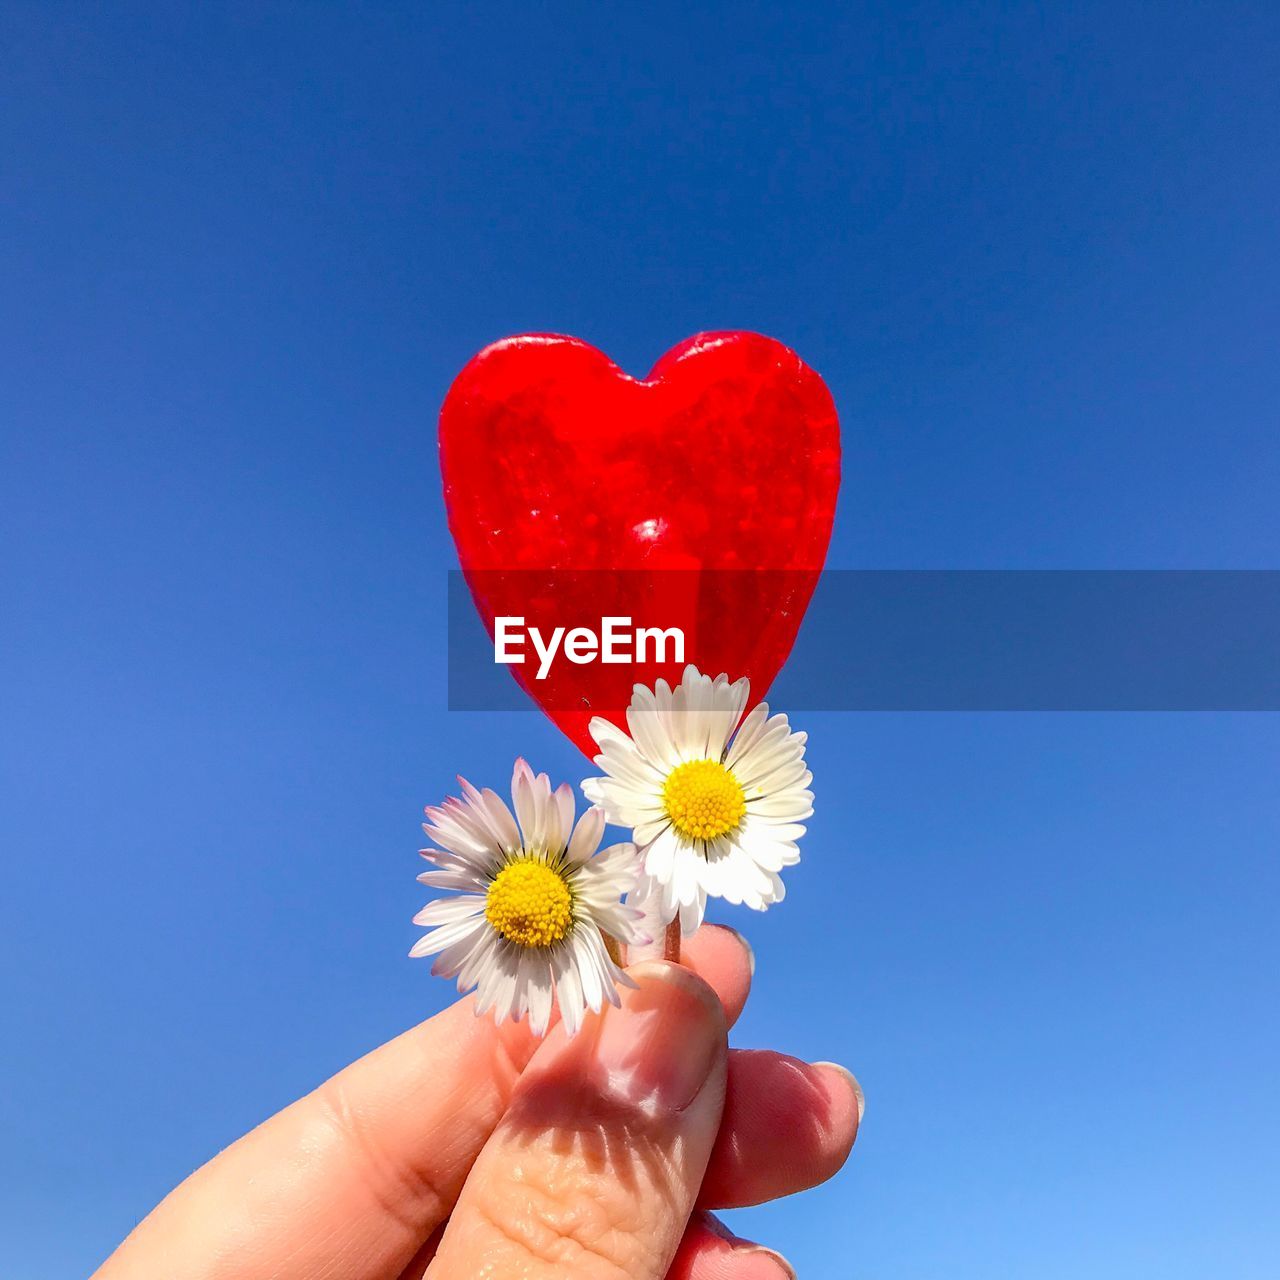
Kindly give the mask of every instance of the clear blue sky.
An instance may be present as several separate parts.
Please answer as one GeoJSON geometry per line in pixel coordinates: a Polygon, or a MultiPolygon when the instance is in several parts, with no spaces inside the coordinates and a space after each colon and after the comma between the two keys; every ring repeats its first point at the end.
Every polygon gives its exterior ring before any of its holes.
{"type": "MultiPolygon", "coordinates": [[[[497,783],[519,751],[556,777],[580,779],[585,762],[536,714],[446,715],[442,616],[451,551],[438,492],[433,419],[452,374],[486,341],[531,328],[579,334],[637,372],[700,328],[753,328],[786,340],[827,378],[844,418],[845,479],[830,563],[842,567],[1275,567],[1280,520],[1280,259],[1280,20],[1273,5],[559,5],[79,5],[0,5],[0,576],[0,858],[0,1220],[7,1280],[82,1276],[170,1185],[236,1135],[359,1053],[442,1005],[450,991],[409,960],[421,806],[445,794],[455,771],[497,783]]],[[[1271,1278],[1280,1252],[1277,1065],[1280,717],[1253,715],[807,715],[818,810],[782,910],[720,916],[748,929],[760,957],[756,992],[736,1040],[849,1063],[863,1079],[870,1109],[854,1158],[836,1183],[799,1201],[730,1216],[817,1278],[1271,1278]]]]}

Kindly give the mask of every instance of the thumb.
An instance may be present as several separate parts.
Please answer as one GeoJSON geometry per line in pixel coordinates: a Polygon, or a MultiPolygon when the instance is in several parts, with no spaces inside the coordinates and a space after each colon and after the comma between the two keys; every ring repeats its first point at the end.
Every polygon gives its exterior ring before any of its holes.
{"type": "Polygon", "coordinates": [[[477,1275],[560,1278],[564,1280],[662,1280],[675,1253],[696,1198],[720,1122],[726,1079],[726,1026],[721,1003],[712,989],[692,972],[677,965],[650,962],[629,970],[638,987],[622,994],[622,1006],[589,1019],[574,1039],[558,1028],[537,1051],[518,1083],[505,1115],[475,1163],[428,1274],[429,1280],[469,1280],[477,1275]]]}

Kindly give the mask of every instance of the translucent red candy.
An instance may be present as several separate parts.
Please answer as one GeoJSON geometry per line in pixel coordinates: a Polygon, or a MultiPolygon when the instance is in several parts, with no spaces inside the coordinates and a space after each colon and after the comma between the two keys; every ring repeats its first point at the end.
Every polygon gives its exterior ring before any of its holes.
{"type": "MultiPolygon", "coordinates": [[[[827,551],[839,482],[840,454],[836,410],[823,381],[786,346],[758,334],[732,332],[700,334],[666,353],[645,380],[632,379],[593,346],[565,336],[527,335],[498,342],[474,357],[451,386],[440,415],[441,460],[449,525],[475,602],[491,634],[495,616],[521,616],[547,634],[554,626],[599,628],[602,616],[630,616],[635,626],[682,627],[687,659],[708,675],[750,676],[753,703],[764,695],[789,653],[827,551]]],[[[524,688],[589,756],[597,752],[586,725],[596,713],[622,724],[632,684],[679,679],[682,663],[670,660],[641,666],[569,662],[561,653],[546,680],[536,680],[537,661],[509,668],[524,688]]]]}

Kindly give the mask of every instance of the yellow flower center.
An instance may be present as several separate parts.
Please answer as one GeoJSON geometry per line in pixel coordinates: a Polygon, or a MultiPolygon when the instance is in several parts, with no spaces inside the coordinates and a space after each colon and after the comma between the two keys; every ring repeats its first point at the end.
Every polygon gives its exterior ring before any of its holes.
{"type": "Polygon", "coordinates": [[[527,860],[510,863],[500,871],[487,891],[485,913],[487,921],[500,936],[526,948],[547,947],[561,941],[569,931],[572,921],[572,894],[563,877],[543,862],[527,860]]]}
{"type": "Polygon", "coordinates": [[[717,761],[701,760],[679,764],[667,777],[663,790],[664,807],[675,828],[688,838],[706,840],[714,839],[736,828],[745,814],[745,794],[733,773],[717,761]]]}

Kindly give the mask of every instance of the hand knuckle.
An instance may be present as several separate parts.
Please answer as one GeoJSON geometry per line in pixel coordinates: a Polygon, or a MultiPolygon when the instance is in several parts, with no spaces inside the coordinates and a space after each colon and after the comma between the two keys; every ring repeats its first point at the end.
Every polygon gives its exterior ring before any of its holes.
{"type": "Polygon", "coordinates": [[[359,1108],[354,1106],[339,1076],[323,1084],[313,1095],[320,1124],[332,1131],[364,1174],[364,1185],[383,1211],[409,1233],[418,1235],[429,1229],[447,1213],[449,1200],[422,1162],[398,1160],[389,1155],[359,1108]]]}
{"type": "Polygon", "coordinates": [[[616,1182],[598,1177],[575,1162],[559,1160],[555,1165],[538,1159],[511,1161],[497,1179],[488,1180],[478,1210],[515,1256],[524,1257],[525,1267],[512,1266],[512,1274],[611,1280],[661,1273],[654,1256],[654,1232],[645,1221],[637,1198],[616,1182]]]}

